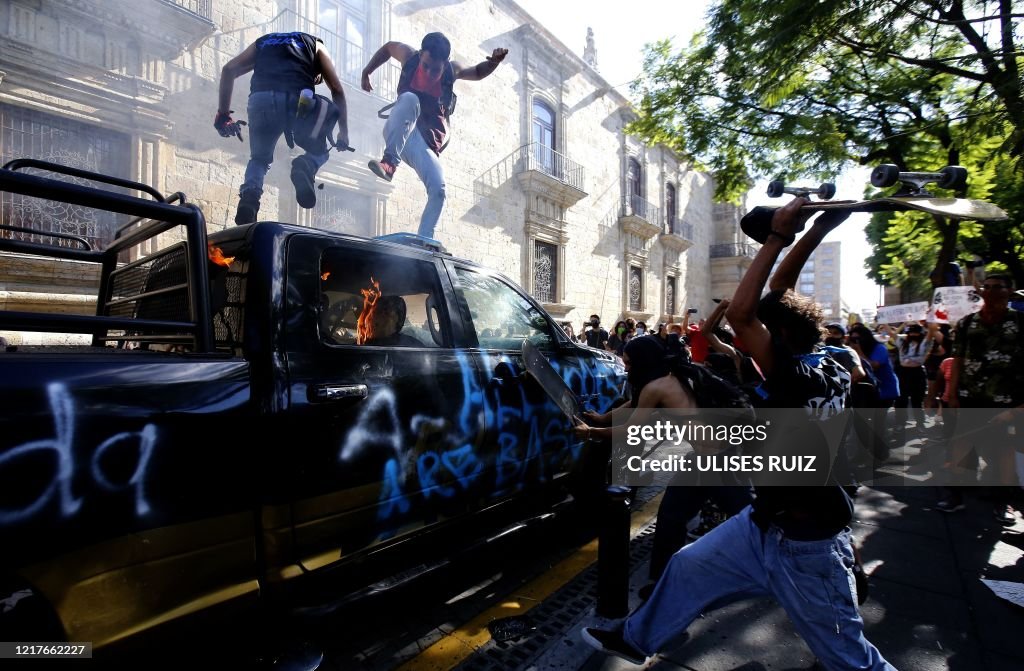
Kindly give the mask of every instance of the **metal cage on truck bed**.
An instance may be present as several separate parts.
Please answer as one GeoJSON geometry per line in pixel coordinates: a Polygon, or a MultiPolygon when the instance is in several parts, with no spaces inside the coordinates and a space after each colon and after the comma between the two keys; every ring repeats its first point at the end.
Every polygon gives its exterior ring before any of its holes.
{"type": "MultiPolygon", "coordinates": [[[[84,238],[64,233],[48,232],[0,222],[0,231],[26,233],[55,240],[51,244],[0,237],[0,250],[53,258],[98,263],[101,269],[95,316],[0,311],[0,330],[90,334],[95,347],[110,342],[153,342],[181,344],[194,352],[213,352],[216,347],[216,336],[211,306],[206,224],[202,211],[179,192],[167,197],[145,184],[57,164],[29,159],[16,159],[0,168],[0,191],[129,215],[135,218],[119,228],[112,243],[98,251],[84,238]],[[119,266],[119,256],[128,249],[178,226],[184,227],[186,238],[154,254],[119,266]],[[99,187],[67,182],[24,172],[28,168],[137,191],[153,198],[132,196],[99,187]]],[[[226,331],[228,341],[238,339],[239,297],[231,294],[231,274],[224,268],[228,296],[223,297],[217,331],[226,331]]]]}

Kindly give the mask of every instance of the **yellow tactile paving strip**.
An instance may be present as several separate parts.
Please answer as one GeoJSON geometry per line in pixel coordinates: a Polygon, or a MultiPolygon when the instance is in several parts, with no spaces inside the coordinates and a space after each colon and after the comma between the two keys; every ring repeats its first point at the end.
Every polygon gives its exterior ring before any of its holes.
{"type": "MultiPolygon", "coordinates": [[[[582,547],[542,575],[517,589],[515,597],[496,604],[449,633],[414,657],[398,667],[398,671],[448,671],[462,662],[490,641],[490,633],[487,628],[488,623],[499,618],[522,615],[540,603],[596,561],[598,544],[596,539],[582,547]]],[[[654,520],[663,494],[659,494],[631,514],[630,538],[634,537],[654,520]]]]}

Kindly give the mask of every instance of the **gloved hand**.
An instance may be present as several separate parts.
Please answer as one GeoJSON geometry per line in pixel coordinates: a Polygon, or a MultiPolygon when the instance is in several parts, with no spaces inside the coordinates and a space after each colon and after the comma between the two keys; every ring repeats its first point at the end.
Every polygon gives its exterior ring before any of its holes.
{"type": "Polygon", "coordinates": [[[247,125],[247,122],[243,120],[238,121],[234,121],[231,116],[233,110],[226,113],[218,112],[215,118],[214,127],[222,137],[226,137],[237,136],[240,141],[244,141],[240,127],[247,125]]]}

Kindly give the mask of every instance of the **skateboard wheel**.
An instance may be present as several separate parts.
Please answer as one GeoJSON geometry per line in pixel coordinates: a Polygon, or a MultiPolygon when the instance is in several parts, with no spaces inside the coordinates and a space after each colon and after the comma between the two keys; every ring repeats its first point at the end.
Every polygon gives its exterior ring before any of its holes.
{"type": "Polygon", "coordinates": [[[775,180],[768,183],[767,195],[772,198],[783,196],[785,186],[783,181],[779,180],[775,180]]]}
{"type": "Polygon", "coordinates": [[[937,183],[938,187],[946,189],[960,189],[966,186],[968,172],[967,169],[961,166],[946,166],[939,171],[942,177],[937,183]]]}
{"type": "Polygon", "coordinates": [[[878,188],[882,188],[891,186],[895,184],[899,181],[899,167],[893,164],[883,164],[878,166],[872,171],[870,179],[872,185],[878,188]]]}
{"type": "Polygon", "coordinates": [[[836,188],[834,184],[826,182],[821,184],[819,188],[818,193],[819,198],[824,200],[828,200],[832,198],[836,192],[836,188]]]}

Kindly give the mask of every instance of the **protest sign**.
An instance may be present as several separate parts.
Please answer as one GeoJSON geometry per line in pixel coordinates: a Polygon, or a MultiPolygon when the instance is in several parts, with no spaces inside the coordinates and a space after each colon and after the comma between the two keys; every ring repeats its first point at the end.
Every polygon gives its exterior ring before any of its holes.
{"type": "Polygon", "coordinates": [[[881,324],[900,324],[907,321],[916,321],[925,319],[928,311],[929,303],[921,301],[913,303],[888,306],[880,306],[877,308],[876,323],[881,324]]]}
{"type": "Polygon", "coordinates": [[[983,303],[981,298],[972,286],[953,286],[951,287],[939,287],[935,289],[932,303],[935,321],[941,323],[946,322],[954,324],[965,316],[981,309],[983,303]]]}

